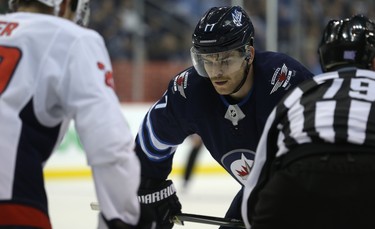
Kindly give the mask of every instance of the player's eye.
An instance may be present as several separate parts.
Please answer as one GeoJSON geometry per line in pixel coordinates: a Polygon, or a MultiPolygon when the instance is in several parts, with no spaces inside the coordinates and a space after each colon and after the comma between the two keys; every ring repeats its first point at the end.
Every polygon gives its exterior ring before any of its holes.
{"type": "Polygon", "coordinates": [[[205,66],[212,66],[213,64],[213,62],[209,60],[205,60],[204,58],[203,62],[205,66]]]}

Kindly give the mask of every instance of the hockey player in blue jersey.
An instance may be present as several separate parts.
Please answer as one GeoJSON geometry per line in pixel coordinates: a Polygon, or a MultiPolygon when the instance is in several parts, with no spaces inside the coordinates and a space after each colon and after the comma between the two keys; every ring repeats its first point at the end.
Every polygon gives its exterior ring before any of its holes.
{"type": "Polygon", "coordinates": [[[247,229],[272,229],[277,228],[300,229],[371,229],[375,228],[374,216],[375,212],[375,185],[374,181],[375,169],[375,59],[375,23],[362,15],[357,15],[341,20],[332,20],[326,25],[318,51],[322,69],[324,73],[302,83],[281,100],[269,116],[257,149],[253,169],[245,185],[242,210],[243,218],[247,229]]]}
{"type": "MultiPolygon", "coordinates": [[[[175,214],[181,211],[181,205],[177,198],[176,191],[171,180],[167,180],[172,168],[173,155],[177,147],[190,135],[195,133],[201,136],[204,144],[214,159],[242,185],[251,171],[256,148],[266,120],[269,114],[273,108],[286,92],[301,82],[312,77],[312,73],[296,60],[282,53],[256,51],[253,46],[254,30],[253,25],[248,15],[240,6],[214,7],[209,10],[198,23],[192,37],[193,43],[191,50],[193,65],[175,76],[168,86],[167,90],[160,100],[153,105],[146,115],[136,138],[136,151],[141,163],[141,173],[142,177],[139,195],[140,202],[158,217],[158,228],[172,228],[174,223],[169,220],[175,214]]],[[[242,196],[241,189],[234,199],[225,217],[241,219],[240,207],[242,196]]]]}

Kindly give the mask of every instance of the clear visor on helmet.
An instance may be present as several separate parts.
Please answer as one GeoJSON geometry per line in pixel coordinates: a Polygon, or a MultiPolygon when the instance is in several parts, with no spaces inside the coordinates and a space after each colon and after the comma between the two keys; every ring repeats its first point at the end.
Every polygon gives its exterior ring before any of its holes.
{"type": "Polygon", "coordinates": [[[198,53],[194,46],[190,49],[192,61],[194,66],[199,75],[205,77],[216,77],[220,75],[224,75],[225,76],[230,75],[240,70],[244,66],[250,55],[250,51],[248,51],[243,45],[242,47],[228,51],[213,53],[206,54],[202,54],[198,53]]]}

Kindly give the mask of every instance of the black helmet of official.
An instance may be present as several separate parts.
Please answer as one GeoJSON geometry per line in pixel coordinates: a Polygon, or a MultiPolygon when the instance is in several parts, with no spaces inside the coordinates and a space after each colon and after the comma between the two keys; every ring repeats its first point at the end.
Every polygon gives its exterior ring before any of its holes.
{"type": "Polygon", "coordinates": [[[338,68],[351,66],[369,70],[372,61],[375,56],[375,24],[365,16],[361,15],[357,15],[343,20],[332,20],[326,25],[318,51],[321,67],[324,72],[337,70],[338,68]]]}
{"type": "Polygon", "coordinates": [[[246,12],[240,6],[228,6],[226,7],[214,7],[208,10],[200,20],[196,27],[192,36],[192,42],[196,52],[200,54],[222,52],[238,48],[248,44],[253,45],[254,29],[252,22],[246,12]]]}

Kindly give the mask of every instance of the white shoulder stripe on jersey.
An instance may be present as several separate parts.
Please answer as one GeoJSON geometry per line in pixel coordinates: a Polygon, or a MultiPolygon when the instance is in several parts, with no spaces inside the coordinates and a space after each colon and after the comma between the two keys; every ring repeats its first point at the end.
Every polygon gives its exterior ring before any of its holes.
{"type": "Polygon", "coordinates": [[[154,133],[152,126],[150,115],[155,106],[155,104],[148,113],[146,119],[146,127],[149,133],[150,138],[152,145],[156,148],[154,149],[161,150],[159,151],[165,150],[172,147],[176,148],[177,146],[177,145],[165,143],[159,140],[154,133]]]}
{"type": "Polygon", "coordinates": [[[147,113],[146,120],[146,124],[142,124],[140,128],[139,135],[139,142],[142,149],[150,159],[157,160],[162,160],[167,158],[172,154],[174,153],[178,145],[168,144],[161,141],[155,136],[150,119],[150,113],[154,108],[156,104],[150,109],[151,110],[147,113]],[[169,150],[169,154],[157,155],[153,153],[148,149],[144,143],[145,141],[143,131],[148,131],[149,135],[149,139],[148,139],[153,148],[157,151],[164,151],[169,150]]]}
{"type": "Polygon", "coordinates": [[[313,77],[312,79],[318,84],[320,84],[324,82],[329,79],[334,79],[339,77],[338,73],[336,72],[327,72],[329,73],[324,73],[313,77]]]}
{"type": "Polygon", "coordinates": [[[366,70],[362,69],[358,69],[356,74],[357,78],[358,76],[362,76],[370,78],[375,80],[375,76],[374,71],[366,70]]]}
{"type": "Polygon", "coordinates": [[[291,94],[285,99],[284,104],[287,108],[289,108],[295,103],[299,100],[303,93],[303,92],[300,88],[296,87],[298,88],[295,88],[295,90],[293,90],[291,94]]]}

